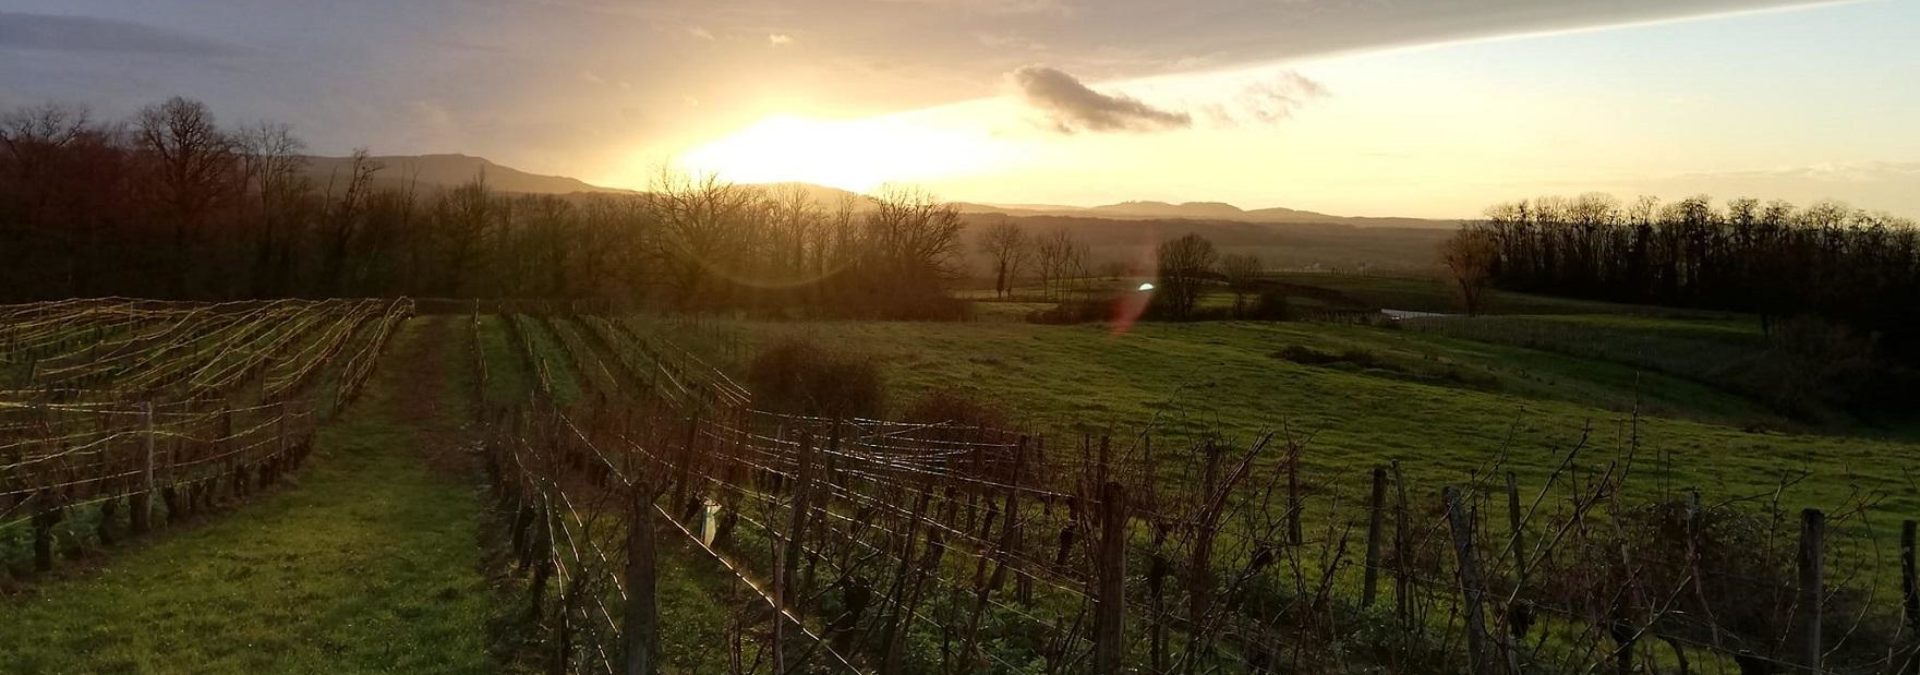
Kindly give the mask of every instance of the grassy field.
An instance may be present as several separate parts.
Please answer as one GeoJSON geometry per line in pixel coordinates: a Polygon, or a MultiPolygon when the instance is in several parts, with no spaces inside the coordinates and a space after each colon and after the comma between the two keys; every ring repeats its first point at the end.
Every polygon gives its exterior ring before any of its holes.
{"type": "MultiPolygon", "coordinates": [[[[1437,276],[1429,278],[1291,272],[1272,275],[1273,279],[1286,283],[1324,288],[1340,292],[1377,307],[1399,310],[1444,313],[1461,312],[1461,306],[1456,291],[1450,283],[1437,276]]],[[[1484,312],[1491,314],[1629,314],[1697,318],[1726,317],[1720,313],[1631,305],[1501,291],[1489,289],[1486,293],[1484,312]]]]}
{"type": "MultiPolygon", "coordinates": [[[[1386,276],[1305,272],[1280,272],[1267,275],[1268,280],[1298,286],[1307,286],[1334,291],[1365,305],[1386,309],[1438,313],[1457,313],[1463,311],[1452,283],[1440,277],[1386,276]]],[[[1758,320],[1731,313],[1622,304],[1487,289],[1482,312],[1495,315],[1620,315],[1747,323],[1758,329],[1758,320]]],[[[979,301],[975,306],[975,315],[991,317],[1013,314],[1024,316],[1027,312],[1052,306],[1054,302],[1042,302],[1044,294],[1038,287],[1016,288],[1011,302],[1000,302],[991,290],[972,290],[959,293],[962,298],[979,301]]],[[[1080,280],[1070,285],[1075,289],[1063,297],[1105,297],[1136,288],[1139,283],[1151,280],[1144,277],[1099,277],[1080,280]]],[[[1234,298],[1222,289],[1201,296],[1201,308],[1231,308],[1234,298]]],[[[1309,308],[1324,306],[1323,302],[1307,297],[1293,297],[1294,305],[1309,308]]]]}
{"type": "MultiPolygon", "coordinates": [[[[657,599],[662,628],[663,672],[693,674],[723,672],[727,665],[728,626],[740,603],[731,599],[730,577],[681,533],[668,527],[658,527],[656,535],[661,543],[657,599]]],[[[525,404],[536,382],[528,373],[507,326],[508,317],[483,316],[477,336],[489,375],[483,395],[489,405],[525,404]]],[[[592,381],[577,372],[558,337],[537,321],[519,318],[537,361],[545,365],[555,400],[563,404],[573,402],[583,394],[580,383],[592,381]]],[[[526,592],[523,578],[510,581],[518,592],[526,592]]],[[[574,329],[565,319],[555,319],[561,329],[574,329]]],[[[608,597],[609,606],[618,606],[617,599],[608,597]]],[[[463,330],[471,330],[470,324],[462,323],[463,330]]]]}
{"type": "MultiPolygon", "coordinates": [[[[1722,384],[1728,370],[1765,352],[1765,341],[1743,317],[1675,315],[1609,306],[1591,313],[1441,319],[1417,328],[1266,322],[1045,326],[1017,321],[1034,304],[982,303],[976,321],[959,323],[675,320],[663,324],[679,343],[726,370],[741,372],[760,346],[792,336],[863,355],[883,369],[894,414],[935,389],[957,389],[1004,408],[1021,427],[1046,436],[1050,447],[1073,446],[1086,434],[1111,434],[1123,444],[1146,432],[1177,462],[1189,441],[1214,435],[1238,444],[1275,430],[1301,441],[1315,510],[1340,499],[1351,517],[1374,465],[1400,460],[1417,501],[1471,480],[1502,460],[1527,487],[1541,484],[1569,450],[1583,443],[1582,470],[1595,471],[1635,450],[1634,498],[1695,486],[1712,502],[1782,496],[1782,505],[1836,509],[1870,495],[1877,503],[1871,531],[1848,519],[1836,532],[1836,551],[1855,562],[1878,542],[1889,556],[1898,519],[1920,517],[1920,488],[1908,477],[1919,443],[1895,433],[1808,426],[1722,384]]],[[[524,610],[525,579],[487,572],[489,515],[473,488],[479,472],[458,450],[472,418],[472,327],[464,317],[411,320],[396,339],[362,400],[324,428],[317,453],[292,486],[185,528],[174,528],[59,577],[34,582],[20,595],[1,598],[0,672],[368,672],[485,672],[530,668],[529,645],[503,617],[524,610]]],[[[741,610],[722,571],[676,532],[665,531],[660,598],[669,673],[723,671],[729,624],[741,610]]],[[[482,318],[477,345],[490,377],[480,396],[493,406],[525,402],[535,383],[507,326],[516,320],[561,401],[577,400],[605,382],[576,372],[565,345],[581,343],[578,325],[497,316],[482,318]]]]}
{"type": "Polygon", "coordinates": [[[488,625],[500,611],[480,568],[480,507],[472,489],[474,477],[457,462],[430,461],[436,453],[460,453],[447,445],[467,410],[451,359],[458,355],[439,324],[416,319],[399,336],[361,401],[321,432],[307,468],[296,476],[297,485],[196,524],[171,529],[67,578],[44,580],[15,597],[1,598],[0,672],[208,672],[493,672],[488,625]]]}
{"type": "Polygon", "coordinates": [[[942,324],[870,322],[792,323],[710,321],[686,330],[688,346],[705,346],[712,358],[738,370],[757,344],[797,335],[868,355],[885,370],[896,410],[933,388],[958,388],[1006,406],[1026,428],[1056,436],[1098,432],[1127,437],[1147,430],[1172,440],[1212,433],[1239,440],[1282,428],[1309,441],[1307,466],[1353,478],[1346,485],[1358,491],[1368,467],[1393,459],[1401,460],[1412,478],[1430,486],[1462,482],[1504,453],[1524,479],[1541,480],[1566,451],[1588,437],[1587,460],[1598,465],[1621,455],[1637,432],[1643,472],[1660,460],[1659,477],[1639,485],[1693,486],[1718,499],[1770,494],[1785,480],[1801,479],[1786,495],[1796,505],[1836,507],[1863,491],[1882,494],[1882,508],[1909,517],[1920,516],[1920,494],[1907,478],[1908,460],[1920,446],[1894,438],[1814,432],[1779,416],[1763,404],[1712,386],[1612,361],[1414,331],[1373,327],[1291,323],[1142,324],[1120,334],[1101,326],[1044,326],[1005,322],[942,324]],[[1291,345],[1327,353],[1368,352],[1373,363],[1302,364],[1275,355],[1291,345]]]}

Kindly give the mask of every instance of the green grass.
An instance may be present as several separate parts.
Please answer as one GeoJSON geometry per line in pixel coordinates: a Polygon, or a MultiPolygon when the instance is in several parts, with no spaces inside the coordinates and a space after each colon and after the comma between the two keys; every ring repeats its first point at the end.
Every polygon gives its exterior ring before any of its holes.
{"type": "MultiPolygon", "coordinates": [[[[1444,313],[1462,312],[1455,290],[1447,281],[1437,277],[1430,278],[1289,272],[1273,275],[1274,279],[1287,283],[1325,288],[1343,293],[1375,306],[1389,309],[1444,313]]],[[[1492,314],[1649,314],[1665,316],[1716,316],[1716,313],[1622,304],[1492,290],[1488,290],[1484,312],[1492,314]]]]}
{"type": "MultiPolygon", "coordinates": [[[[664,672],[694,674],[721,672],[727,667],[727,628],[733,605],[722,599],[727,589],[727,573],[676,529],[656,523],[656,541],[660,542],[656,596],[660,620],[664,672]]],[[[524,403],[533,384],[500,316],[483,317],[479,336],[489,373],[488,402],[524,403]]],[[[529,334],[538,356],[546,361],[558,397],[570,391],[577,397],[577,385],[568,390],[561,384],[581,381],[556,337],[543,329],[529,334]]],[[[603,600],[608,607],[618,609],[618,597],[610,593],[603,600]]],[[[618,541],[602,542],[610,551],[618,549],[618,541]]],[[[597,351],[581,355],[588,359],[601,358],[597,351]]],[[[527,320],[522,329],[531,329],[536,322],[527,320]]]]}
{"type": "Polygon", "coordinates": [[[420,342],[441,339],[420,320],[403,329],[362,401],[319,433],[316,452],[292,486],[204,523],[163,532],[72,578],[45,581],[18,596],[0,600],[0,672],[490,672],[486,627],[495,610],[478,563],[479,507],[467,480],[430,469],[417,449],[420,425],[446,425],[463,408],[450,379],[422,393],[404,361],[437,353],[420,342]],[[406,395],[435,397],[427,419],[410,419],[398,399],[406,395]]]}
{"type": "Polygon", "coordinates": [[[544,324],[533,317],[517,315],[514,319],[531,346],[533,355],[546,369],[553,391],[553,398],[564,404],[578,400],[582,393],[580,380],[571,367],[564,347],[544,324]]]}
{"type": "Polygon", "coordinates": [[[1884,493],[1883,509],[1907,517],[1920,516],[1920,490],[1904,476],[1917,445],[1888,440],[1834,435],[1750,431],[1787,425],[1763,406],[1715,388],[1618,364],[1515,347],[1384,328],[1287,323],[1142,324],[1121,335],[1099,326],[1044,326],[1004,323],[933,324],[873,322],[741,323],[733,329],[749,343],[784,334],[812,335],[827,344],[865,352],[884,367],[896,409],[930,388],[958,387],[1007,406],[1027,429],[1056,436],[1099,431],[1125,437],[1148,429],[1174,443],[1212,432],[1239,441],[1283,427],[1311,439],[1304,461],[1358,495],[1371,465],[1401,459],[1415,484],[1432,488],[1460,483],[1504,452],[1524,480],[1540,481],[1590,427],[1589,462],[1603,464],[1628,445],[1635,408],[1645,472],[1659,456],[1671,462],[1661,482],[1643,474],[1642,485],[1698,486],[1712,499],[1768,493],[1785,477],[1812,473],[1787,494],[1791,505],[1838,507],[1859,489],[1884,493]],[[1354,348],[1374,351],[1388,366],[1370,369],[1296,364],[1271,355],[1290,344],[1336,352],[1354,348]]]}
{"type": "Polygon", "coordinates": [[[518,355],[518,346],[514,344],[504,325],[508,319],[500,315],[481,316],[478,337],[480,348],[488,370],[488,379],[483,394],[488,405],[507,406],[525,403],[531,391],[518,355]]]}

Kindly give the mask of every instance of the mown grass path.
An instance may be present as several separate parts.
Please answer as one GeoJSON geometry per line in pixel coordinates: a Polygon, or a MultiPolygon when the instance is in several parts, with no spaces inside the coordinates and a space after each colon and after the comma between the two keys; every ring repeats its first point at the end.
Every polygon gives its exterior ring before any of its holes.
{"type": "Polygon", "coordinates": [[[438,319],[417,319],[406,324],[360,401],[321,431],[316,450],[294,486],[119,552],[95,570],[68,579],[48,580],[13,598],[0,598],[0,673],[129,672],[259,673],[264,672],[483,672],[495,669],[488,652],[488,623],[496,610],[480,569],[480,503],[473,492],[473,474],[444,467],[458,464],[457,433],[463,402],[448,373],[454,334],[438,319]]]}

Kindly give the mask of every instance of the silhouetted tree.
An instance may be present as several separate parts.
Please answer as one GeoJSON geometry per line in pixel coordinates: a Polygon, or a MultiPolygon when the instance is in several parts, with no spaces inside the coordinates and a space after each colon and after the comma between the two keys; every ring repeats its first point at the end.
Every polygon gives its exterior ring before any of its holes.
{"type": "Polygon", "coordinates": [[[1010,294],[1028,250],[1028,241],[1024,230],[1019,224],[1003,219],[985,228],[980,236],[978,247],[982,253],[988,257],[994,275],[996,297],[1005,298],[1010,294]]]}
{"type": "Polygon", "coordinates": [[[1164,242],[1157,248],[1158,276],[1154,299],[1164,310],[1169,318],[1185,319],[1190,317],[1201,293],[1203,284],[1213,275],[1213,269],[1218,257],[1217,252],[1212,242],[1198,235],[1190,234],[1164,242]]]}
{"type": "Polygon", "coordinates": [[[1452,281],[1463,308],[1468,316],[1476,316],[1482,310],[1485,286],[1491,274],[1497,252],[1493,238],[1482,231],[1471,229],[1462,229],[1441,244],[1441,258],[1452,281]]]}
{"type": "Polygon", "coordinates": [[[1244,310],[1246,297],[1257,290],[1264,267],[1259,257],[1251,254],[1229,254],[1221,258],[1221,270],[1228,286],[1235,296],[1235,304],[1234,308],[1236,315],[1244,310]]]}
{"type": "Polygon", "coordinates": [[[1912,360],[1920,354],[1920,282],[1920,236],[1912,222],[1824,200],[1800,210],[1787,202],[1735,199],[1718,209],[1703,195],[1665,204],[1647,197],[1624,207],[1605,195],[1589,195],[1571,201],[1551,198],[1495,205],[1484,218],[1465,229],[1491,240],[1492,257],[1487,279],[1501,288],[1614,301],[1755,312],[1770,333],[1784,316],[1814,315],[1855,328],[1860,333],[1880,333],[1879,346],[1912,360]]]}
{"type": "MultiPolygon", "coordinates": [[[[190,258],[202,256],[199,248],[216,206],[234,192],[236,167],[233,139],[218,128],[211,112],[203,103],[178,96],[142,109],[135,118],[135,131],[140,157],[153,167],[147,174],[153,199],[159,204],[158,215],[172,227],[175,255],[190,258]]],[[[178,283],[184,288],[189,281],[183,274],[178,283]]]]}
{"type": "Polygon", "coordinates": [[[1069,282],[1078,272],[1083,274],[1087,255],[1087,247],[1076,239],[1070,231],[1063,228],[1053,230],[1040,237],[1033,243],[1032,248],[1044,295],[1050,299],[1055,299],[1068,290],[1069,282]]]}
{"type": "MultiPolygon", "coordinates": [[[[596,297],[687,311],[742,310],[758,312],[910,317],[954,316],[962,308],[946,294],[959,268],[961,222],[953,206],[911,190],[889,190],[878,198],[847,196],[830,205],[817,204],[801,186],[772,190],[665,172],[648,194],[528,195],[499,192],[481,174],[460,186],[423,185],[412,175],[391,176],[364,148],[326,176],[309,171],[304,144],[287,126],[265,122],[224,131],[204,104],[176,97],[141,110],[128,125],[97,124],[81,107],[46,105],[0,113],[0,302],[88,295],[121,295],[210,300],[286,296],[596,297]]],[[[1063,269],[1078,269],[1084,248],[1076,246],[1063,269]]]]}

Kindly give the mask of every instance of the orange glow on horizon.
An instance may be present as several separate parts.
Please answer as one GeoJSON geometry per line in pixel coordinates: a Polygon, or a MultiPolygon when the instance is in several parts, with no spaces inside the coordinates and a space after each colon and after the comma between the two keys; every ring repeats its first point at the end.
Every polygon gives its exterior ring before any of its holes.
{"type": "Polygon", "coordinates": [[[807,182],[862,193],[870,192],[884,184],[920,182],[990,170],[1000,164],[993,142],[976,132],[931,126],[903,116],[830,121],[774,114],[732,134],[696,147],[678,159],[679,168],[698,174],[711,174],[735,183],[807,182]]]}

